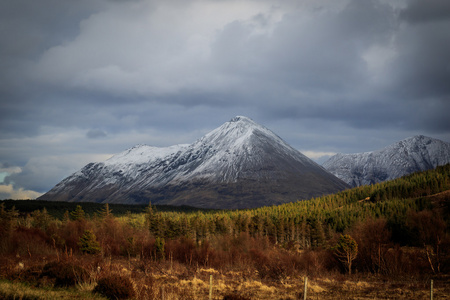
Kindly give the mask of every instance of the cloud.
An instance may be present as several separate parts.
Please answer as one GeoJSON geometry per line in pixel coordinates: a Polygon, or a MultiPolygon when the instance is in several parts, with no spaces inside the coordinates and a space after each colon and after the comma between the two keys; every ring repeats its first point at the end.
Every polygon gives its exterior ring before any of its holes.
{"type": "MultiPolygon", "coordinates": [[[[79,35],[69,42],[52,47],[45,52],[36,64],[31,64],[28,73],[38,75],[33,80],[74,90],[105,93],[115,96],[137,98],[197,92],[212,93],[244,92],[250,88],[257,92],[262,82],[267,83],[269,88],[285,88],[311,91],[348,89],[353,84],[361,84],[368,74],[361,53],[387,38],[392,25],[392,9],[386,5],[378,5],[372,1],[353,1],[339,12],[323,10],[306,15],[302,7],[291,10],[292,6],[287,2],[276,8],[268,2],[225,2],[189,1],[182,5],[173,5],[166,2],[157,3],[142,1],[132,4],[114,4],[82,21],[79,35]]],[[[214,97],[209,97],[207,103],[214,102],[214,97]]]]}
{"type": "Polygon", "coordinates": [[[107,133],[104,131],[100,129],[90,129],[86,134],[87,137],[91,139],[103,138],[107,136],[107,133]]]}
{"type": "MultiPolygon", "coordinates": [[[[236,1],[213,2],[207,1],[189,1],[172,3],[148,1],[105,4],[80,22],[78,34],[74,37],[47,49],[35,62],[28,64],[25,78],[40,86],[58,92],[43,100],[45,107],[52,106],[51,110],[42,111],[38,107],[30,116],[30,123],[42,120],[63,126],[76,126],[97,127],[96,120],[106,121],[104,128],[116,127],[126,131],[137,124],[147,125],[146,114],[157,109],[164,115],[175,106],[208,108],[213,115],[225,107],[254,107],[257,113],[274,112],[283,118],[319,118],[325,121],[344,120],[350,126],[360,126],[362,119],[369,126],[385,126],[386,122],[379,122],[379,114],[369,113],[373,107],[383,107],[385,103],[394,103],[393,111],[405,111],[400,117],[405,127],[415,124],[415,118],[408,118],[410,110],[417,110],[408,99],[435,93],[435,102],[448,92],[446,64],[441,64],[449,47],[446,31],[399,25],[397,8],[380,1],[337,1],[333,6],[327,3],[281,1],[277,7],[270,2],[236,1]],[[131,124],[124,121],[133,119],[137,121],[131,124]],[[440,43],[443,47],[429,47],[440,43]]],[[[35,126],[22,126],[33,130],[35,126]]],[[[16,124],[7,125],[16,128],[16,124]]]]}
{"type": "Polygon", "coordinates": [[[37,192],[30,190],[24,190],[23,188],[15,189],[14,188],[11,184],[9,185],[4,185],[0,184],[0,199],[4,200],[7,199],[21,200],[34,199],[35,199],[43,194],[38,192],[37,192]]]}
{"type": "Polygon", "coordinates": [[[325,152],[311,151],[305,150],[307,151],[302,150],[301,152],[309,158],[315,161],[320,164],[321,164],[327,160],[329,158],[338,153],[332,152],[325,152]]]}
{"type": "Polygon", "coordinates": [[[41,193],[46,192],[57,183],[90,162],[103,161],[111,156],[106,154],[67,154],[63,155],[59,155],[36,157],[31,158],[19,172],[13,173],[5,177],[4,182],[8,185],[12,185],[15,190],[19,190],[21,187],[41,193]]]}
{"type": "Polygon", "coordinates": [[[126,1],[63,1],[43,0],[38,3],[19,0],[4,2],[0,11],[0,64],[0,161],[23,172],[0,172],[17,189],[44,191],[90,160],[96,161],[140,143],[161,146],[191,142],[236,115],[246,115],[273,130],[296,148],[311,151],[311,155],[340,152],[358,152],[378,149],[409,136],[423,134],[450,141],[450,121],[446,112],[450,111],[450,62],[449,1],[379,1],[339,0],[221,1],[199,0],[175,1],[138,0],[126,1]]]}
{"type": "Polygon", "coordinates": [[[426,1],[414,0],[409,2],[409,5],[401,12],[400,16],[407,21],[413,23],[417,23],[437,21],[450,20],[450,2],[445,0],[430,0],[426,1]]]}
{"type": "Polygon", "coordinates": [[[195,74],[203,74],[203,68],[209,54],[209,44],[216,30],[231,19],[248,14],[258,4],[251,2],[234,2],[232,6],[222,2],[212,3],[208,1],[169,2],[140,1],[135,3],[116,3],[82,21],[79,35],[69,42],[51,48],[44,52],[36,65],[30,65],[33,74],[40,74],[35,80],[41,80],[50,84],[58,83],[68,88],[92,91],[107,91],[114,95],[147,95],[157,95],[176,92],[185,87],[195,88],[200,83],[203,87],[205,77],[198,78],[195,74]]]}

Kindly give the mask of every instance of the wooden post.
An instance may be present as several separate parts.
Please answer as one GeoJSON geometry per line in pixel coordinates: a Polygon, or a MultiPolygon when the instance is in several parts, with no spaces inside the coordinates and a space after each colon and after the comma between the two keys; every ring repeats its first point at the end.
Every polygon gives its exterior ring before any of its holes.
{"type": "Polygon", "coordinates": [[[433,281],[431,278],[430,291],[430,299],[433,300],[433,281]]]}
{"type": "Polygon", "coordinates": [[[304,282],[304,295],[303,299],[306,300],[307,298],[307,283],[308,279],[309,278],[305,277],[304,282]]]}
{"type": "Polygon", "coordinates": [[[162,286],[160,287],[161,299],[164,300],[165,300],[165,294],[164,287],[162,286]]]}
{"type": "Polygon", "coordinates": [[[212,285],[213,275],[210,275],[210,281],[209,296],[209,300],[212,300],[212,285]]]}

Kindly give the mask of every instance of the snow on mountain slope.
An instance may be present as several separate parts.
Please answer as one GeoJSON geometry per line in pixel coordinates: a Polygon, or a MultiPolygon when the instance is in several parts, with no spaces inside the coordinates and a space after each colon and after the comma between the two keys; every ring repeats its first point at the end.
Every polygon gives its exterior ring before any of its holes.
{"type": "Polygon", "coordinates": [[[370,152],[351,154],[337,154],[323,163],[324,167],[333,174],[348,184],[354,187],[356,186],[372,184],[401,177],[411,173],[432,169],[438,166],[450,163],[450,144],[439,140],[424,136],[418,135],[398,142],[380,150],[370,152]]]}
{"type": "Polygon", "coordinates": [[[308,198],[345,189],[347,185],[320,166],[290,146],[271,131],[246,117],[238,116],[189,145],[180,145],[163,148],[139,145],[116,155],[104,162],[91,163],[62,181],[39,199],[62,201],[81,201],[127,203],[154,203],[178,205],[187,205],[212,208],[241,208],[275,204],[308,198]]]}
{"type": "MultiPolygon", "coordinates": [[[[246,169],[252,169],[262,165],[269,160],[264,154],[270,146],[279,155],[287,156],[305,164],[312,163],[310,159],[291,147],[275,134],[266,128],[257,124],[252,120],[246,117],[239,116],[234,118],[220,127],[212,131],[191,145],[187,150],[179,159],[185,161],[190,162],[175,176],[174,180],[182,181],[186,179],[185,176],[209,179],[213,179],[220,182],[236,182],[238,178],[244,176],[246,169]]],[[[261,173],[255,176],[262,176],[261,173]]]]}

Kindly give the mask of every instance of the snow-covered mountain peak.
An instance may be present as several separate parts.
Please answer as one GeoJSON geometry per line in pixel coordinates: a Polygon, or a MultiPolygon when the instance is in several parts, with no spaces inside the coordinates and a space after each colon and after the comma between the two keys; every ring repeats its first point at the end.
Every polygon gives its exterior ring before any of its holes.
{"type": "Polygon", "coordinates": [[[251,130],[253,130],[257,128],[262,128],[264,127],[260,125],[255,122],[251,119],[247,117],[243,116],[236,116],[229,121],[225,123],[221,126],[214,130],[212,131],[221,131],[228,132],[234,130],[238,130],[241,132],[251,130]]]}
{"type": "Polygon", "coordinates": [[[250,142],[250,139],[256,135],[262,135],[277,142],[287,145],[285,142],[270,130],[263,126],[258,124],[251,119],[247,117],[243,116],[236,116],[226,123],[207,134],[198,141],[204,143],[204,142],[216,144],[217,142],[228,145],[227,147],[232,147],[233,144],[237,147],[241,147],[245,143],[250,142]]]}
{"type": "Polygon", "coordinates": [[[256,124],[251,118],[244,116],[237,116],[233,118],[228,122],[244,122],[256,124]]]}
{"type": "Polygon", "coordinates": [[[414,172],[427,170],[450,163],[450,144],[440,140],[421,135],[417,135],[402,140],[377,151],[351,154],[337,154],[326,161],[323,165],[326,169],[339,178],[352,186],[371,184],[400,177],[414,172]]]}
{"type": "Polygon", "coordinates": [[[290,146],[270,130],[243,116],[237,116],[189,145],[178,145],[162,148],[145,145],[138,145],[114,156],[104,162],[90,164],[63,180],[41,198],[62,201],[88,201],[118,203],[154,203],[178,205],[189,205],[212,208],[244,208],[288,202],[312,197],[345,189],[347,185],[329,173],[298,151],[290,146]]]}

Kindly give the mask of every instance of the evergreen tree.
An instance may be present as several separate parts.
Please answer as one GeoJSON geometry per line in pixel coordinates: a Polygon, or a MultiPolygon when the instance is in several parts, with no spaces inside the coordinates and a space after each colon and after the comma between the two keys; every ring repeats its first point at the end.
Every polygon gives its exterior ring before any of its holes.
{"type": "Polygon", "coordinates": [[[322,247],[325,241],[325,233],[322,225],[318,219],[316,217],[311,223],[311,245],[313,248],[317,248],[322,247]]]}
{"type": "Polygon", "coordinates": [[[163,260],[165,257],[165,242],[164,238],[156,237],[155,242],[155,258],[159,260],[163,260]]]}
{"type": "Polygon", "coordinates": [[[101,248],[93,231],[91,230],[85,230],[84,234],[80,237],[78,244],[80,246],[80,250],[84,253],[92,254],[96,254],[101,252],[101,248]]]}
{"type": "Polygon", "coordinates": [[[79,205],[77,205],[75,210],[70,213],[71,218],[76,221],[77,220],[84,220],[85,218],[85,213],[81,206],[79,205]]]}
{"type": "Polygon", "coordinates": [[[48,213],[45,207],[41,210],[43,211],[37,210],[32,213],[33,218],[33,222],[32,222],[34,227],[39,228],[43,230],[46,230],[48,226],[49,226],[51,221],[51,217],[48,213]]]}

